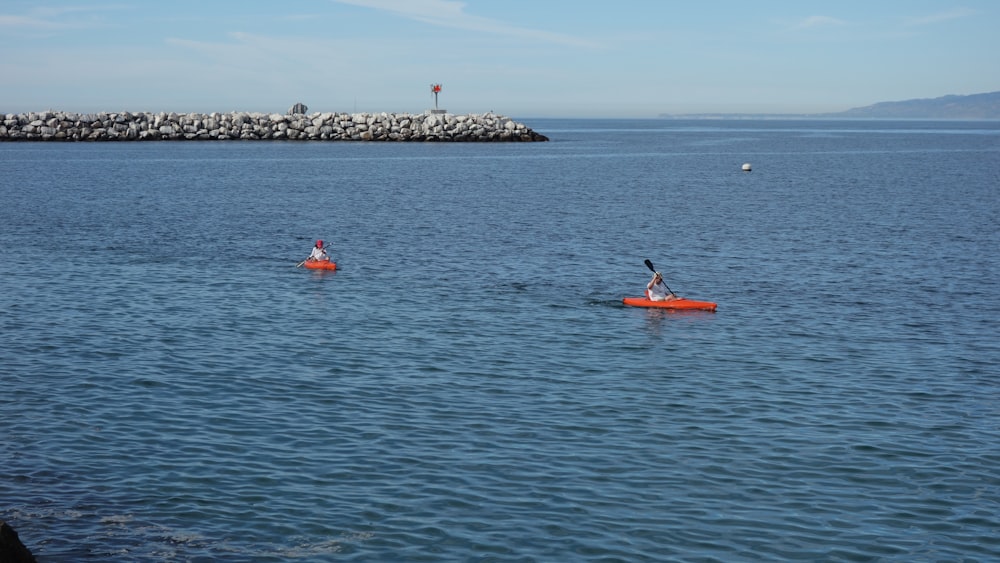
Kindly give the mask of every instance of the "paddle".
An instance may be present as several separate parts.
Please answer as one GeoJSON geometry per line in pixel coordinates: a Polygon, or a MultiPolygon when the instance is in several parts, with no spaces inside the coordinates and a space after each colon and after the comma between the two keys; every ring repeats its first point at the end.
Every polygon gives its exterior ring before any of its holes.
{"type": "MultiPolygon", "coordinates": [[[[654,266],[649,259],[645,259],[644,262],[648,269],[649,268],[652,272],[656,273],[656,270],[654,266]]],[[[667,288],[671,295],[675,296],[676,298],[676,295],[664,282],[664,286],[667,288]]]]}

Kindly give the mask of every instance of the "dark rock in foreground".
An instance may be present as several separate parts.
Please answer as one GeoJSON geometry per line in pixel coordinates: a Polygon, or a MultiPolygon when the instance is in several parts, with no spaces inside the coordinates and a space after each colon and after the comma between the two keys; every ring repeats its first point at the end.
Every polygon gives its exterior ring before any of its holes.
{"type": "Polygon", "coordinates": [[[5,522],[0,522],[0,563],[37,563],[31,552],[21,542],[16,531],[5,522]]]}
{"type": "Polygon", "coordinates": [[[548,141],[546,137],[507,117],[491,113],[459,115],[435,113],[414,114],[380,113],[321,113],[288,115],[238,112],[205,114],[197,113],[135,113],[131,112],[84,114],[54,111],[0,115],[0,141],[131,141],[154,140],[243,140],[366,141],[522,142],[548,141]]]}

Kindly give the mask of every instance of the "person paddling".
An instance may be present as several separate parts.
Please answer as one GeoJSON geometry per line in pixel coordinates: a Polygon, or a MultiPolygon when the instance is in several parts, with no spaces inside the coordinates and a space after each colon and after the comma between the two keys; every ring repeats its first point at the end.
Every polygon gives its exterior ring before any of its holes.
{"type": "Polygon", "coordinates": [[[326,249],[322,240],[317,240],[313,249],[310,255],[306,260],[310,262],[322,260],[329,261],[330,259],[326,249]]]}
{"type": "Polygon", "coordinates": [[[647,285],[647,296],[652,301],[673,301],[681,298],[672,293],[664,284],[661,272],[655,271],[651,280],[647,285]]]}

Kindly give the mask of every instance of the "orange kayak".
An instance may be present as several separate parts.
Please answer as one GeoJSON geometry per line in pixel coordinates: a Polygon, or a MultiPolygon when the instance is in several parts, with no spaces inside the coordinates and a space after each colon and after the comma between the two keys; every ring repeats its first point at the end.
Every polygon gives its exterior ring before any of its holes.
{"type": "Polygon", "coordinates": [[[336,270],[337,266],[336,263],[329,260],[318,260],[310,261],[306,260],[303,264],[304,267],[308,269],[325,270],[336,270]]]}
{"type": "Polygon", "coordinates": [[[717,308],[717,304],[713,302],[692,300],[684,298],[668,301],[652,301],[645,297],[624,297],[623,302],[627,306],[658,308],[681,310],[702,310],[715,312],[717,308]]]}

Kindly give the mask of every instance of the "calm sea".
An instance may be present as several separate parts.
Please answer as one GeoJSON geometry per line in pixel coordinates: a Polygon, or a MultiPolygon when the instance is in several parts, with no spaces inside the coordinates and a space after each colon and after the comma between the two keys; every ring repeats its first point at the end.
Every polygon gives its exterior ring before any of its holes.
{"type": "Polygon", "coordinates": [[[13,525],[41,562],[533,561],[997,561],[1000,549],[1000,122],[940,122],[583,120],[525,120],[552,142],[531,144],[163,143],[0,144],[0,518],[13,525]],[[621,297],[640,294],[650,275],[642,260],[651,259],[676,294],[718,302],[718,312],[682,314],[623,307],[621,297]],[[331,245],[340,270],[322,274],[295,267],[319,237],[331,245]]]}

